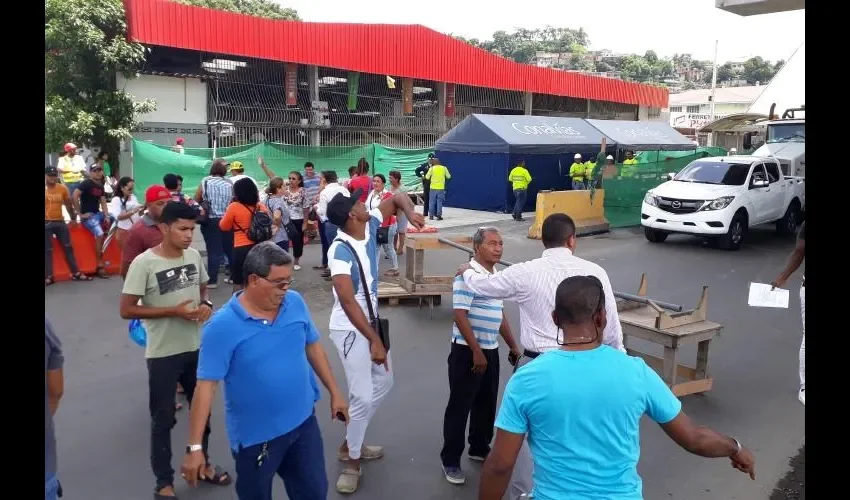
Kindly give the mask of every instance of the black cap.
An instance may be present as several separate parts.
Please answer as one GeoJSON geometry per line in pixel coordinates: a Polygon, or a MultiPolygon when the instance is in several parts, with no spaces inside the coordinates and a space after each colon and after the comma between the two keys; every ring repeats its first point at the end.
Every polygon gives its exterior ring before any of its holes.
{"type": "Polygon", "coordinates": [[[57,176],[59,175],[57,167],[53,166],[47,166],[45,169],[45,174],[49,176],[57,176]]]}
{"type": "Polygon", "coordinates": [[[435,158],[435,153],[429,153],[427,157],[428,159],[432,159],[435,158]]]}
{"type": "Polygon", "coordinates": [[[329,221],[340,228],[344,227],[349,217],[350,212],[361,196],[363,190],[358,188],[353,191],[349,197],[342,193],[336,194],[328,203],[326,211],[326,215],[329,221]]]}

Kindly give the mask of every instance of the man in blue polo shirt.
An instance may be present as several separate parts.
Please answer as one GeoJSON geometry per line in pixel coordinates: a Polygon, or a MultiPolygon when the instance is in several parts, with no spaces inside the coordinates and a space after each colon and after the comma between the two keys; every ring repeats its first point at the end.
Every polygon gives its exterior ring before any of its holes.
{"type": "Polygon", "coordinates": [[[330,393],[332,418],[348,421],[348,405],[337,385],[306,304],[299,293],[288,290],[292,283],[293,261],[289,255],[272,242],[263,242],[255,246],[247,255],[244,264],[245,288],[230,299],[203,328],[198,369],[198,384],[193,398],[187,452],[182,469],[184,477],[193,486],[204,479],[204,457],[199,445],[218,383],[224,381],[227,432],[236,464],[236,491],[240,500],[272,500],[272,479],[276,473],[283,479],[289,500],[326,500],[328,488],[320,429],[314,411],[314,390],[311,383],[311,366],[330,393]]]}

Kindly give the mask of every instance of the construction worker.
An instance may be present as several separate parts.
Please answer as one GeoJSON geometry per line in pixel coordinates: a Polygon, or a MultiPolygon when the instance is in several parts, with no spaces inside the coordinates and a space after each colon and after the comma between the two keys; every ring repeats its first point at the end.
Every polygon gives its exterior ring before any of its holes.
{"type": "Polygon", "coordinates": [[[627,151],[626,156],[620,171],[620,178],[631,178],[635,177],[638,161],[634,157],[634,153],[631,151],[627,151]]]}
{"type": "Polygon", "coordinates": [[[596,159],[589,159],[584,163],[585,171],[585,189],[590,189],[590,185],[592,181],[595,167],[596,165],[596,159]]]}
{"type": "Polygon", "coordinates": [[[586,189],[586,167],[582,160],[582,155],[577,152],[574,156],[574,163],[570,166],[569,175],[572,180],[572,190],[582,190],[586,189]]]}
{"type": "Polygon", "coordinates": [[[523,221],[522,212],[527,199],[527,190],[532,178],[523,161],[522,161],[509,172],[508,180],[512,183],[512,187],[515,197],[515,203],[513,211],[513,219],[517,221],[523,221]]]}

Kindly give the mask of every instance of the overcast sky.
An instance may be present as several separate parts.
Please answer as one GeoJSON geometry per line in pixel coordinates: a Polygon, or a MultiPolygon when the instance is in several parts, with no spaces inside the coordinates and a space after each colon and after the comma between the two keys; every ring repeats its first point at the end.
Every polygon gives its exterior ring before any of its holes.
{"type": "Polygon", "coordinates": [[[575,29],[583,27],[589,35],[592,49],[608,49],[620,53],[642,53],[651,48],[663,57],[679,53],[690,53],[698,59],[712,60],[714,51],[714,39],[719,40],[718,62],[759,55],[769,60],[787,59],[804,40],[805,10],[750,17],[741,17],[716,9],[714,0],[592,0],[547,0],[525,1],[503,0],[428,0],[421,2],[407,2],[396,0],[275,0],[282,5],[296,9],[304,21],[403,24],[421,24],[441,32],[458,34],[470,38],[489,39],[493,32],[499,30],[511,31],[514,27],[541,28],[548,24],[575,29]]]}

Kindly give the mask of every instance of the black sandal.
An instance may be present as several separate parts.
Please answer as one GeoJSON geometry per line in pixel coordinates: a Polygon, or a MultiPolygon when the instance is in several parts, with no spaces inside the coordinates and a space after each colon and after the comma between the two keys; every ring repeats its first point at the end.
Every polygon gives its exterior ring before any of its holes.
{"type": "Polygon", "coordinates": [[[45,278],[45,286],[49,286],[53,285],[56,281],[55,281],[54,277],[50,276],[45,278]]]}
{"type": "Polygon", "coordinates": [[[231,478],[228,472],[224,471],[218,466],[214,466],[214,473],[213,477],[209,477],[205,475],[202,479],[202,481],[213,485],[220,486],[228,486],[231,482],[231,478]]]}
{"type": "Polygon", "coordinates": [[[107,273],[105,269],[105,266],[98,266],[96,269],[96,276],[102,279],[109,279],[109,275],[107,273]]]}
{"type": "Polygon", "coordinates": [[[75,273],[77,274],[72,275],[72,280],[75,281],[91,281],[94,279],[89,276],[85,275],[80,272],[75,273]]]}
{"type": "MultiPolygon", "coordinates": [[[[179,499],[176,495],[172,496],[167,496],[159,493],[159,492],[166,487],[161,487],[163,488],[159,488],[155,489],[154,494],[154,500],[179,500],[179,499]]],[[[173,488],[173,485],[168,485],[173,488]]]]}

